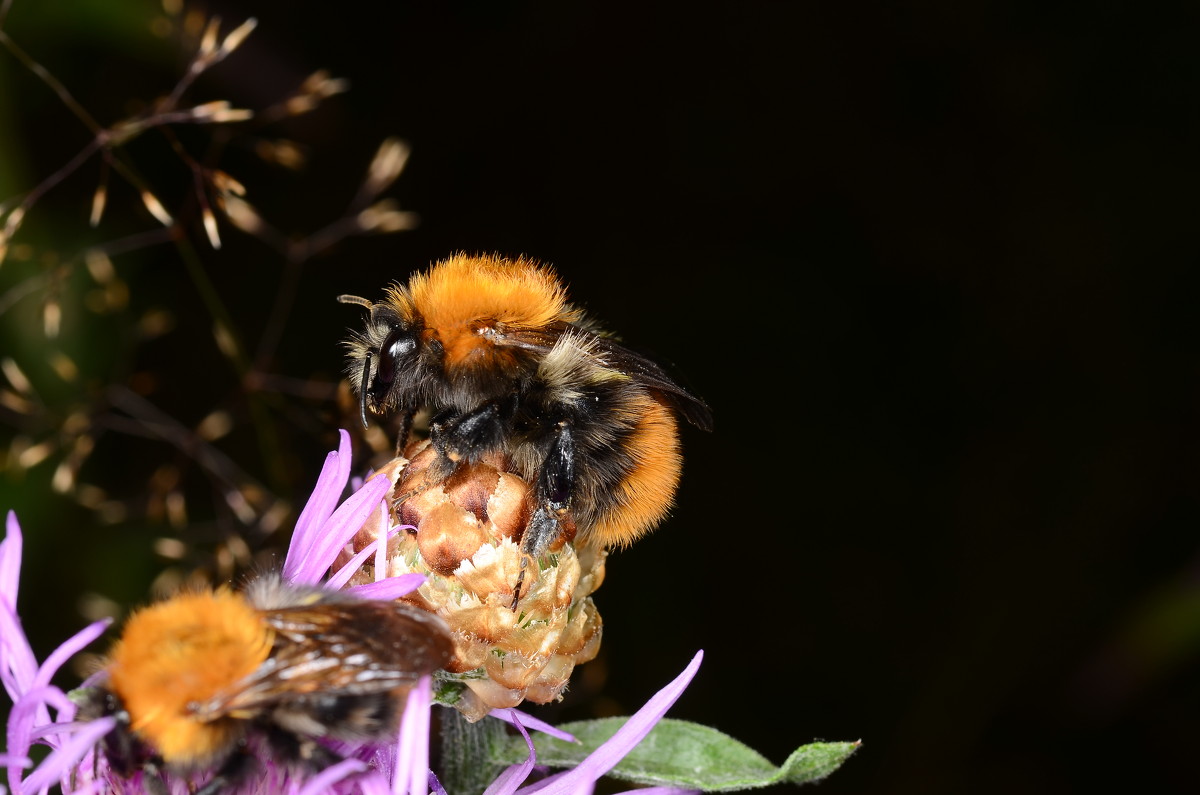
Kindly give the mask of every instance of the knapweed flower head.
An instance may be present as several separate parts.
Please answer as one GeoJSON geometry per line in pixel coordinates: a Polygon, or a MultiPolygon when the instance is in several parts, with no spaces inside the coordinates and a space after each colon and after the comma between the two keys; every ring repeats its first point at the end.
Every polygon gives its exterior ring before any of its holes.
{"type": "MultiPolygon", "coordinates": [[[[64,663],[105,632],[107,621],[91,623],[38,663],[24,633],[17,610],[23,535],[14,515],[8,515],[6,538],[0,545],[0,677],[13,704],[7,725],[7,748],[0,758],[7,771],[7,790],[14,793],[42,792],[57,784],[64,792],[159,792],[164,783],[172,793],[185,793],[212,777],[212,769],[181,771],[117,771],[103,751],[105,740],[121,729],[113,713],[86,720],[78,719],[76,701],[50,682],[64,663]],[[49,753],[35,763],[34,746],[47,746],[49,753]]],[[[447,792],[430,768],[428,747],[433,692],[427,675],[409,690],[397,735],[385,741],[328,743],[328,765],[296,767],[260,753],[255,772],[239,784],[239,791],[255,793],[408,793],[447,792]]],[[[382,561],[387,539],[400,529],[388,528],[375,542],[357,549],[348,546],[395,484],[386,476],[371,479],[342,501],[350,476],[349,436],[342,432],[339,450],[330,453],[313,492],[299,518],[282,569],[282,578],[293,585],[342,588],[372,554],[382,561]],[[344,561],[327,579],[332,564],[340,558],[344,561]]],[[[543,790],[549,793],[586,792],[646,736],[695,675],[700,661],[699,653],[685,671],[618,730],[598,744],[571,769],[526,785],[538,765],[528,728],[571,743],[575,738],[515,709],[494,710],[493,716],[515,727],[520,736],[517,753],[486,790],[491,795],[524,795],[543,790]]],[[[420,573],[356,583],[351,589],[358,598],[393,600],[410,592],[425,579],[420,573]]]]}
{"type": "Polygon", "coordinates": [[[420,584],[402,599],[440,617],[450,628],[455,648],[441,691],[468,720],[478,720],[493,710],[517,706],[523,702],[548,703],[560,699],[576,665],[593,660],[600,647],[603,622],[591,596],[604,580],[607,551],[598,544],[579,546],[563,536],[536,562],[522,550],[521,539],[529,519],[533,496],[530,484],[510,470],[507,458],[498,453],[460,464],[448,478],[437,464],[439,455],[427,439],[411,443],[403,456],[381,466],[376,479],[385,474],[396,483],[387,498],[338,559],[338,565],[360,561],[350,583],[371,583],[381,576],[420,575],[420,584]],[[397,525],[409,530],[390,536],[381,548],[381,535],[397,525]]]}

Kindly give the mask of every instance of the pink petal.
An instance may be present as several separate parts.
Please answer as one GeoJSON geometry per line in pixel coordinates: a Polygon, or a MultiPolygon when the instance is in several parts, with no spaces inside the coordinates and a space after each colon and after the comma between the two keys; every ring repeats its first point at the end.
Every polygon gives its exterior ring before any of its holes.
{"type": "Polygon", "coordinates": [[[359,585],[346,590],[358,598],[388,601],[397,599],[414,591],[424,583],[426,576],[419,573],[409,573],[359,585]]]}
{"type": "MultiPolygon", "coordinates": [[[[7,743],[9,752],[23,754],[29,750],[32,744],[35,723],[46,724],[49,720],[49,714],[45,705],[52,701],[61,706],[66,696],[55,686],[41,686],[28,690],[16,699],[9,713],[7,727],[7,743]]],[[[22,792],[18,785],[20,772],[11,764],[8,771],[10,785],[14,792],[22,792]]]]}
{"type": "Polygon", "coordinates": [[[497,719],[513,725],[517,725],[513,718],[518,718],[521,725],[529,729],[536,730],[549,735],[568,742],[578,742],[574,736],[550,724],[524,712],[514,709],[498,709],[489,713],[489,717],[497,719]]]}
{"type": "MultiPolygon", "coordinates": [[[[352,557],[343,567],[326,582],[325,586],[331,589],[340,589],[358,571],[365,559],[375,552],[377,548],[383,548],[386,552],[387,544],[380,545],[378,537],[352,557]]],[[[399,526],[385,533],[388,540],[393,537],[404,528],[399,526]]],[[[386,571],[386,566],[380,566],[377,560],[375,572],[379,575],[386,571]]]]}
{"type": "Polygon", "coordinates": [[[432,697],[431,678],[425,675],[408,694],[397,745],[397,762],[392,781],[393,791],[399,795],[425,795],[428,778],[428,744],[431,701],[432,697]]]}
{"type": "Polygon", "coordinates": [[[316,541],[321,529],[335,509],[348,481],[351,463],[350,438],[346,430],[339,430],[339,450],[328,453],[315,487],[297,521],[282,570],[284,578],[290,581],[296,581],[296,574],[305,557],[316,541]]]}
{"type": "Polygon", "coordinates": [[[82,787],[72,791],[67,795],[93,795],[102,791],[108,786],[108,782],[100,779],[89,782],[82,787]]]}
{"type": "Polygon", "coordinates": [[[36,792],[62,778],[101,738],[115,727],[116,721],[111,717],[104,717],[83,725],[67,742],[51,753],[41,765],[25,779],[21,788],[13,790],[17,792],[36,792]]]}
{"type": "Polygon", "coordinates": [[[14,511],[9,511],[6,520],[6,539],[0,543],[0,598],[15,610],[19,585],[23,545],[23,537],[14,511]]]}
{"type": "Polygon", "coordinates": [[[29,688],[36,673],[37,663],[24,633],[23,628],[13,606],[0,600],[0,651],[4,652],[0,666],[0,677],[11,700],[16,701],[25,690],[29,688]]]}
{"type": "Polygon", "coordinates": [[[549,785],[529,787],[519,791],[526,795],[535,791],[548,795],[575,795],[607,773],[645,737],[684,691],[698,669],[704,653],[700,650],[678,677],[657,693],[620,728],[616,733],[573,769],[553,779],[549,785]]]}
{"type": "Polygon", "coordinates": [[[35,687],[48,684],[60,667],[72,656],[100,636],[111,623],[111,619],[102,619],[91,624],[78,632],[53,651],[39,669],[33,683],[35,687]]]}
{"type": "Polygon", "coordinates": [[[361,791],[362,795],[392,795],[392,790],[388,783],[387,779],[377,770],[371,769],[368,773],[362,776],[355,782],[361,791]]]}
{"type": "MultiPolygon", "coordinates": [[[[534,745],[527,731],[515,715],[510,715],[512,725],[516,727],[524,739],[529,750],[529,757],[521,763],[509,766],[489,785],[483,795],[513,795],[520,786],[526,780],[536,764],[536,753],[534,745]]],[[[503,711],[514,712],[514,710],[501,710],[503,711]]]]}
{"type": "Polygon", "coordinates": [[[355,759],[345,759],[323,770],[318,774],[310,778],[299,791],[298,795],[319,795],[326,792],[331,785],[348,777],[367,769],[367,765],[359,760],[355,759]]]}
{"type": "MultiPolygon", "coordinates": [[[[299,560],[289,569],[285,567],[284,576],[292,582],[304,584],[315,584],[321,580],[344,545],[356,534],[379,503],[391,484],[387,477],[376,477],[341,504],[321,527],[319,537],[311,539],[299,560]]],[[[292,547],[299,546],[294,538],[292,547]]]]}

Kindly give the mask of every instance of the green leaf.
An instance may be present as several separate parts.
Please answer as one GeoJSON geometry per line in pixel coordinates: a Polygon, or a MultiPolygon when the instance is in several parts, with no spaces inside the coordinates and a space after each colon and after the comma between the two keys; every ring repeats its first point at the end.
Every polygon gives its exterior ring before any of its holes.
{"type": "MultiPolygon", "coordinates": [[[[746,745],[710,727],[681,720],[662,719],[643,741],[607,775],[614,778],[639,784],[697,789],[707,792],[724,792],[763,787],[780,783],[800,784],[824,778],[838,768],[859,746],[859,742],[819,742],[800,747],[779,767],[746,745]]],[[[628,718],[620,717],[564,724],[558,727],[576,736],[579,742],[574,744],[539,734],[534,737],[538,763],[556,767],[574,767],[618,730],[628,718]]],[[[505,763],[510,763],[524,759],[528,752],[522,740],[504,746],[505,763]]]]}

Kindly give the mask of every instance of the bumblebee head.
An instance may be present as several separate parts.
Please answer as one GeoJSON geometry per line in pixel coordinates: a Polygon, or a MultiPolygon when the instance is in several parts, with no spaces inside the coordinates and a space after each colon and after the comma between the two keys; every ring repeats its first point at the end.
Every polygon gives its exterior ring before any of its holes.
{"type": "Polygon", "coordinates": [[[351,370],[348,374],[354,382],[359,396],[360,418],[365,429],[368,425],[368,414],[383,415],[395,408],[396,396],[392,394],[398,375],[411,369],[417,357],[421,343],[418,325],[397,312],[395,302],[374,303],[366,299],[355,296],[343,295],[338,300],[342,303],[357,304],[367,309],[368,313],[365,330],[347,343],[351,354],[351,370]]]}
{"type": "Polygon", "coordinates": [[[416,355],[418,348],[418,337],[410,328],[396,327],[389,332],[377,351],[370,352],[364,359],[360,395],[360,417],[365,428],[367,424],[367,411],[377,414],[385,413],[389,395],[395,382],[397,374],[409,368],[416,355]],[[372,357],[377,361],[373,377],[371,373],[372,357]]]}
{"type": "Polygon", "coordinates": [[[552,270],[531,260],[457,254],[411,276],[407,282],[393,284],[380,302],[343,294],[338,301],[361,306],[367,311],[365,329],[346,342],[350,353],[347,375],[359,396],[360,419],[366,424],[368,414],[387,415],[399,409],[428,405],[441,406],[452,405],[464,410],[508,393],[536,367],[536,363],[566,326],[581,319],[581,312],[567,303],[565,289],[552,270]]]}

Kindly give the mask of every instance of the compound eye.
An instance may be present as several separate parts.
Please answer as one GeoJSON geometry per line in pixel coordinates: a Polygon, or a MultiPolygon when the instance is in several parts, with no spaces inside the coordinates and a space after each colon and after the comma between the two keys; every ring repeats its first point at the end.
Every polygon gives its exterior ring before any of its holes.
{"type": "Polygon", "coordinates": [[[381,391],[380,387],[389,386],[394,380],[398,369],[413,352],[417,344],[415,337],[411,332],[403,328],[395,328],[389,334],[382,345],[379,352],[379,361],[373,386],[375,392],[381,391]]]}

